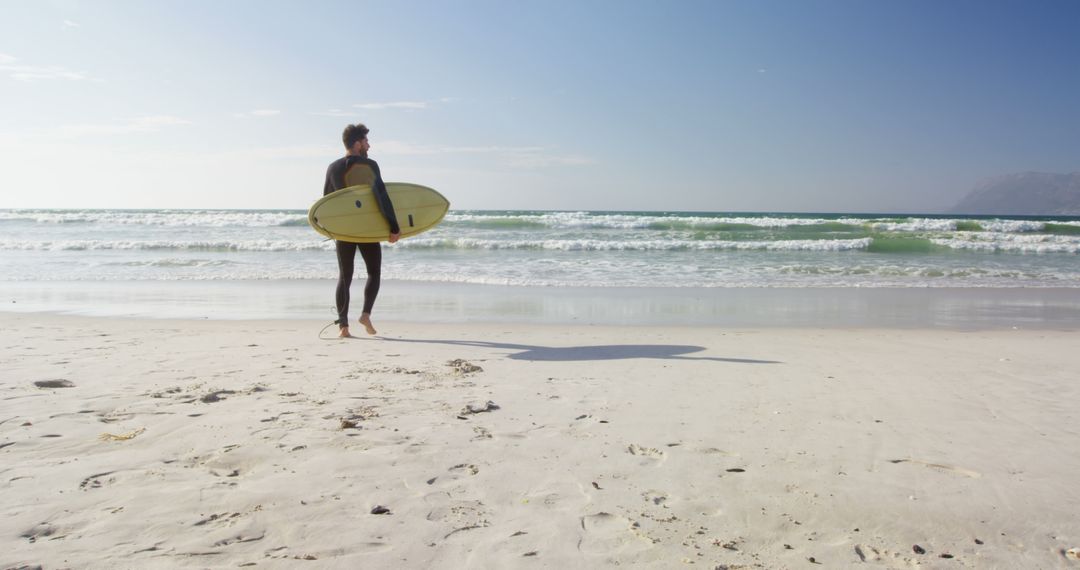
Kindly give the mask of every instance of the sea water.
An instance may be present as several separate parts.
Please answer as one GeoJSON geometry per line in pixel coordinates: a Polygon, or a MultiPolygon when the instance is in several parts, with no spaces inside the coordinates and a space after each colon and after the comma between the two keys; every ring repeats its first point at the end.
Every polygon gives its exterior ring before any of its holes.
{"type": "MultiPolygon", "coordinates": [[[[1080,288],[1080,217],[1012,217],[852,214],[496,211],[453,210],[435,230],[384,247],[383,282],[442,285],[495,285],[505,293],[542,290],[778,288],[782,289],[923,288],[1080,288]]],[[[337,278],[334,245],[308,227],[305,210],[0,210],[0,284],[8,291],[50,290],[62,282],[64,290],[106,290],[128,284],[259,284],[263,286],[326,282],[337,278]]]]}

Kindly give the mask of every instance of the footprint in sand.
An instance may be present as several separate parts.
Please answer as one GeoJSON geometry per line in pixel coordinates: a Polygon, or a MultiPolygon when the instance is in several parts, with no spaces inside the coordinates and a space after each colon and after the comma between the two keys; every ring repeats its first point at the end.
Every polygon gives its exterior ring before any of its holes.
{"type": "Polygon", "coordinates": [[[477,475],[479,473],[479,469],[476,465],[470,464],[459,464],[450,468],[448,471],[453,474],[467,476],[477,475]]]}
{"type": "Polygon", "coordinates": [[[641,493],[646,502],[659,506],[664,504],[669,500],[669,495],[661,491],[654,490],[650,490],[643,493],[641,493]]]}
{"type": "Polygon", "coordinates": [[[577,545],[578,550],[586,554],[602,556],[608,556],[646,550],[652,547],[653,541],[645,538],[636,532],[634,523],[627,518],[606,512],[600,512],[581,517],[580,522],[582,533],[577,545]]]}
{"type": "Polygon", "coordinates": [[[894,566],[897,564],[903,564],[909,566],[917,566],[922,565],[920,561],[902,554],[862,544],[857,544],[854,549],[855,553],[863,563],[883,563],[890,566],[894,566]]]}
{"type": "Polygon", "coordinates": [[[702,448],[698,448],[694,451],[706,455],[714,455],[722,457],[738,457],[739,454],[730,452],[714,447],[704,447],[702,448]]]}
{"type": "Polygon", "coordinates": [[[238,444],[233,444],[209,453],[191,455],[182,459],[182,465],[188,468],[206,468],[214,477],[234,478],[248,473],[257,461],[239,454],[230,456],[230,453],[242,447],[238,444]]]}
{"type": "Polygon", "coordinates": [[[115,483],[118,478],[113,475],[117,472],[105,472],[88,476],[80,483],[79,488],[81,490],[97,489],[115,483]]]}
{"type": "Polygon", "coordinates": [[[393,547],[389,544],[384,542],[362,542],[351,546],[357,552],[366,554],[382,552],[390,550],[393,547]]]}
{"type": "Polygon", "coordinates": [[[206,525],[217,526],[231,526],[235,523],[237,518],[242,516],[241,513],[234,512],[232,513],[216,513],[202,519],[194,523],[193,526],[202,526],[206,525]]]}
{"type": "Polygon", "coordinates": [[[113,411],[98,414],[99,421],[102,423],[113,423],[131,419],[135,417],[136,413],[113,411]]]}
{"type": "Polygon", "coordinates": [[[954,466],[943,464],[933,463],[912,459],[896,459],[888,461],[894,464],[907,463],[918,465],[935,470],[947,473],[959,475],[971,478],[980,478],[981,474],[975,471],[970,470],[954,466]]]}
{"type": "Polygon", "coordinates": [[[856,545],[854,549],[856,554],[862,562],[873,562],[881,560],[882,557],[880,551],[873,547],[859,544],[861,545],[856,545]]]}
{"type": "Polygon", "coordinates": [[[216,541],[212,544],[214,548],[229,546],[233,544],[253,542],[261,540],[265,537],[265,530],[259,530],[258,532],[252,533],[239,533],[216,541]]]}
{"type": "Polygon", "coordinates": [[[459,464],[451,467],[447,470],[450,474],[446,479],[442,479],[438,476],[432,477],[426,481],[426,485],[432,485],[437,481],[453,481],[474,476],[478,474],[480,470],[478,466],[471,464],[459,464]]]}
{"type": "Polygon", "coordinates": [[[58,531],[57,527],[53,526],[49,523],[43,522],[23,532],[20,537],[28,540],[28,542],[33,543],[40,539],[47,538],[54,539],[63,537],[61,536],[55,536],[58,531]]]}
{"type": "Polygon", "coordinates": [[[646,447],[636,444],[630,444],[626,451],[632,455],[640,457],[652,463],[658,464],[663,462],[666,458],[665,453],[655,448],[646,447]]]}
{"type": "Polygon", "coordinates": [[[449,524],[450,530],[442,537],[445,539],[455,535],[459,535],[471,530],[487,527],[492,523],[487,519],[488,513],[484,504],[478,501],[452,501],[445,505],[438,506],[431,510],[425,518],[429,521],[449,524]]]}

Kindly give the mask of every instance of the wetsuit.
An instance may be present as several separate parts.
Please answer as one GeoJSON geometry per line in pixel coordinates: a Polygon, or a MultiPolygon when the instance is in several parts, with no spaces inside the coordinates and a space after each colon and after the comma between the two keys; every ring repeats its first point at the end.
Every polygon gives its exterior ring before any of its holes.
{"type": "MultiPolygon", "coordinates": [[[[380,286],[381,276],[381,243],[357,243],[336,241],[339,276],[335,295],[339,326],[348,326],[348,312],[350,300],[350,290],[354,269],[355,252],[360,252],[366,266],[367,280],[364,291],[364,300],[363,313],[371,313],[380,286]]],[[[377,163],[370,159],[358,156],[346,156],[331,163],[328,168],[324,188],[324,196],[342,188],[363,184],[371,186],[380,210],[388,221],[391,233],[400,233],[400,229],[388,194],[377,163]]]]}

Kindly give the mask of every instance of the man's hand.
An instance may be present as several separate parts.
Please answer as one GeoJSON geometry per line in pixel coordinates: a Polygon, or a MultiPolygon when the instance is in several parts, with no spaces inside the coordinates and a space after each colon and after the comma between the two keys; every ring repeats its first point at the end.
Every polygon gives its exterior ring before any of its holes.
{"type": "Polygon", "coordinates": [[[391,233],[389,237],[389,243],[393,244],[393,243],[397,242],[400,238],[400,233],[391,233]]]}

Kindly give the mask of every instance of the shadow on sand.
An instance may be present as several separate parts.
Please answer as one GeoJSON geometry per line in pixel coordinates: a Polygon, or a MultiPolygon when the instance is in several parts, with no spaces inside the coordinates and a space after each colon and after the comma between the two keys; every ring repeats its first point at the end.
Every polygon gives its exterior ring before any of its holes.
{"type": "Polygon", "coordinates": [[[506,356],[510,359],[528,361],[596,361],[630,359],[637,358],[683,360],[709,361],[748,364],[778,364],[780,361],[733,358],[685,356],[705,350],[705,347],[686,345],[609,345],[570,347],[549,347],[518,344],[489,342],[428,339],[396,339],[383,337],[382,340],[389,342],[442,344],[450,345],[499,349],[517,351],[506,356]]]}

